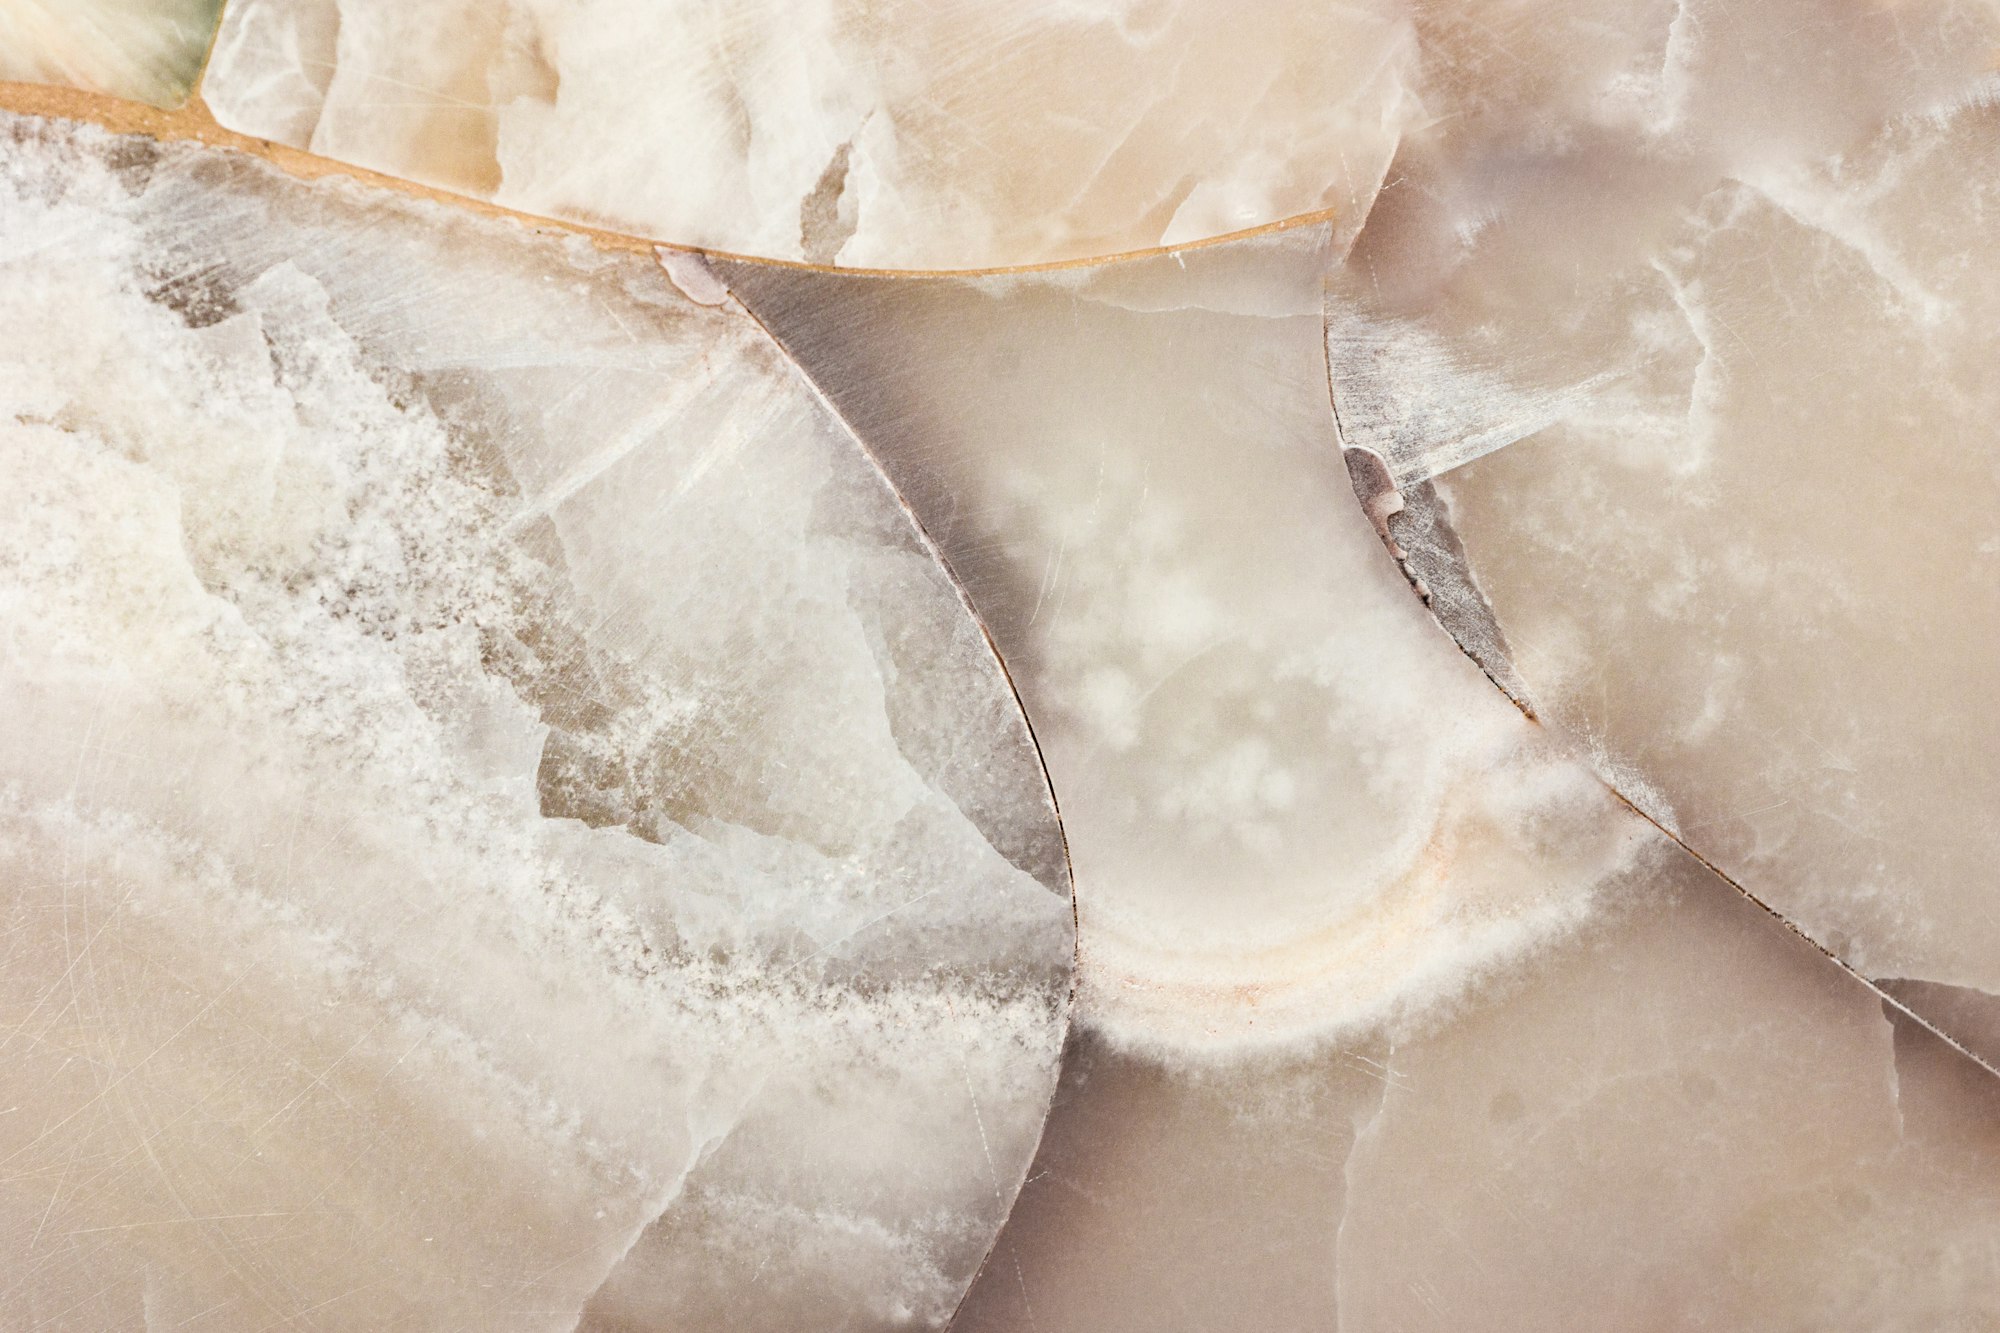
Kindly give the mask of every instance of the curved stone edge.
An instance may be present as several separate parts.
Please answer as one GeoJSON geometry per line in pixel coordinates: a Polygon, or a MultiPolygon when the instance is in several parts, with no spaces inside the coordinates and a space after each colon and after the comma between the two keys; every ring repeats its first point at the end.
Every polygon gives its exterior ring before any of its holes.
{"type": "Polygon", "coordinates": [[[491,217],[510,219],[536,229],[579,235],[602,248],[638,252],[670,251],[698,258],[792,270],[866,277],[968,278],[1076,270],[1178,254],[1329,223],[1343,217],[1340,209],[1324,209],[1283,217],[1248,228],[1168,245],[1020,265],[933,269],[838,266],[699,247],[664,238],[617,231],[555,216],[530,213],[231,130],[217,121],[200,94],[199,85],[180,106],[165,108],[87,90],[47,84],[0,81],[0,110],[81,120],[115,132],[146,134],[164,141],[191,139],[247,153],[304,180],[337,175],[491,217]]]}
{"type": "MultiPolygon", "coordinates": [[[[1707,857],[1608,775],[1583,743],[1548,726],[1535,708],[1527,685],[1514,666],[1504,631],[1478,582],[1470,558],[1451,521],[1450,507],[1432,479],[1398,483],[1389,462],[1375,449],[1345,439],[1331,340],[1323,340],[1328,384],[1341,454],[1358,503],[1389,555],[1441,631],[1531,723],[1550,731],[1604,786],[1611,795],[1718,878],[1875,995],[1886,1011],[1900,1014],[1995,1078],[2000,1078],[2000,1044],[1989,1051],[1959,1039],[1924,1013],[1932,991],[1892,978],[1874,978],[1862,972],[1707,857]]],[[[1330,287],[1326,323],[1333,324],[1330,287]]]]}
{"type": "MultiPolygon", "coordinates": [[[[835,421],[867,461],[918,536],[928,556],[946,575],[963,611],[975,625],[1006,685],[1035,758],[1061,850],[1061,876],[1070,911],[1071,958],[1069,991],[1064,1000],[1058,1057],[1036,1138],[1037,1150],[1045,1137],[1073,1032],[1080,953],[1077,903],[1069,845],[1060,802],[1047,768],[1046,758],[1016,681],[987,623],[972,602],[959,575],[879,458],[783,340],[736,294],[700,253],[660,246],[655,254],[671,281],[692,300],[709,305],[730,304],[759,329],[790,365],[831,420],[835,421]]],[[[1030,1153],[1006,1188],[1006,1214],[964,1287],[944,1328],[950,1329],[998,1250],[1003,1234],[1038,1155],[1030,1153]]]]}
{"type": "MultiPolygon", "coordinates": [[[[522,225],[538,235],[574,236],[607,251],[652,255],[678,289],[699,305],[734,304],[733,314],[749,322],[795,373],[829,420],[835,423],[906,518],[924,553],[947,581],[962,610],[977,629],[1012,701],[1014,716],[1030,748],[1059,852],[1057,884],[1030,869],[1029,874],[1069,902],[1071,946],[1068,989],[1061,1001],[1047,1099],[1041,1112],[1043,1130],[1059,1085],[1062,1052],[1069,1046],[1077,987],[1076,902],[1067,836],[1043,752],[1013,676],[984,619],[971,604],[961,580],[871,449],[784,344],[711,273],[704,252],[549,218],[537,217],[235,133],[216,124],[195,92],[182,107],[170,109],[63,86],[0,81],[0,113],[42,120],[75,122],[113,134],[145,138],[161,144],[184,144],[248,157],[302,184],[333,177],[410,200],[429,201],[496,221],[522,225]]],[[[967,1275],[952,1317],[992,1257],[1004,1225],[1035,1161],[1032,1152],[1024,1156],[1017,1178],[1006,1186],[1006,1212],[976,1267],[967,1275]]],[[[745,262],[773,267],[812,268],[816,266],[748,258],[745,262]]],[[[1256,231],[1283,230],[1300,223],[1291,219],[1256,231]]],[[[1042,267],[1085,267],[1101,262],[1088,260],[1042,267]]],[[[845,275],[859,275],[863,270],[827,269],[845,275]]],[[[889,276],[922,276],[894,269],[889,276]]]]}

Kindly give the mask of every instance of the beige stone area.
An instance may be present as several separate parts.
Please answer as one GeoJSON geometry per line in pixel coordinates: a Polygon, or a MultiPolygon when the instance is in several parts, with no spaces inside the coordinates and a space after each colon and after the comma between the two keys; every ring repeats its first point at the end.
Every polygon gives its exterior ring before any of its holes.
{"type": "Polygon", "coordinates": [[[0,984],[0,1324],[13,1329],[568,1329],[608,1311],[650,1327],[900,1329],[942,1326],[971,1279],[1020,1183],[1055,1083],[1074,936],[1059,826],[1019,706],[975,619],[879,472],[773,342],[736,307],[688,300],[654,262],[333,182],[301,185],[243,156],[11,116],[0,124],[0,984]]]}
{"type": "Polygon", "coordinates": [[[1440,998],[1573,925],[1634,849],[1631,832],[1603,818],[1616,804],[1591,773],[1559,752],[1456,651],[1416,603],[1355,507],[1334,439],[1321,346],[1321,281],[1332,238],[1322,227],[1083,272],[951,280],[850,277],[735,263],[719,271],[853,424],[961,579],[1018,685],[1063,809],[1080,918],[1080,1011],[1126,1042],[1191,1052],[1289,1044],[1313,1034],[1362,1027],[1440,998]]]}
{"type": "Polygon", "coordinates": [[[166,107],[177,106],[186,99],[200,74],[221,16],[222,0],[7,0],[0,4],[0,81],[58,84],[166,107]]]}
{"type": "Polygon", "coordinates": [[[1246,7],[1205,1],[232,0],[200,100],[176,116],[94,116],[265,156],[0,120],[0,849],[0,1326],[1060,1333],[1714,1330],[2000,1333],[2000,823],[2000,445],[2000,10],[1989,0],[1390,0],[1246,7]]]}
{"type": "Polygon", "coordinates": [[[1066,261],[1199,240],[1329,210],[1358,223],[1416,106],[1409,92],[1414,48],[1408,17],[1393,0],[1266,4],[1250,17],[1228,0],[805,0],[764,0],[718,5],[679,0],[232,0],[203,92],[228,128],[519,208],[725,252],[857,267],[968,269],[1066,261]]]}
{"type": "Polygon", "coordinates": [[[731,264],[719,272],[851,420],[952,564],[1014,673],[1063,805],[1079,909],[1079,1018],[1050,1122],[1021,1198],[955,1325],[960,1330],[1745,1328],[1991,1329],[2000,1207],[1986,1185],[2000,1159],[2000,1091],[1989,1073],[1718,876],[1613,794],[1585,761],[1508,701],[1429,619],[1354,501],[1320,367],[1322,274],[1339,256],[1326,233],[1269,238],[1077,274],[930,280],[830,276],[731,264]]]}
{"type": "Polygon", "coordinates": [[[1991,869],[2000,857],[2000,727],[1990,703],[2000,690],[2000,382],[1993,373],[2000,308],[1999,14],[1988,5],[1926,2],[1895,6],[1770,4],[1743,10],[1691,4],[1623,18],[1620,40],[1582,24],[1534,25],[1503,4],[1420,23],[1436,75],[1426,102],[1447,117],[1403,144],[1396,174],[1331,287],[1328,348],[1347,444],[1380,452],[1413,500],[1443,496],[1469,573],[1492,607],[1453,626],[1462,641],[1629,796],[1745,887],[1868,976],[1955,987],[1950,1023],[1975,1036],[1978,993],[2000,991],[2000,936],[1991,869]],[[1493,80],[1520,59],[1544,74],[1493,80]]]}
{"type": "Polygon", "coordinates": [[[1779,923],[1662,839],[1588,927],[1424,1024],[1396,1035],[1192,1070],[1082,1038],[1072,1046],[1043,1146],[1002,1239],[953,1327],[961,1333],[1129,1333],[1252,1326],[1275,1333],[1772,1329],[1980,1333],[1998,1327],[2000,1204],[1990,1186],[2000,1155],[2000,1088],[1990,1074],[1894,1012],[1779,923]]]}

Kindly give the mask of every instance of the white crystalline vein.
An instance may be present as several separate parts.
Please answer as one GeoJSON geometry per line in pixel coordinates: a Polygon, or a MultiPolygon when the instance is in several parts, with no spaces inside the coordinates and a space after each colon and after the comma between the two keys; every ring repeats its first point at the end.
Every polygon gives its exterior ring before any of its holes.
{"type": "MultiPolygon", "coordinates": [[[[906,524],[886,487],[745,319],[678,303],[651,265],[529,247],[502,228],[384,211],[353,187],[297,187],[200,149],[168,149],[123,182],[102,166],[102,137],[7,121],[0,374],[0,693],[19,720],[0,743],[0,904],[12,930],[7,1039],[34,1037],[11,1083],[46,1110],[0,1123],[0,1157],[29,1170],[0,1192],[0,1217],[106,1237],[80,1264],[145,1274],[150,1304],[189,1312],[238,1288],[212,1255],[127,1227],[156,1208],[146,1177],[87,1198],[20,1190],[52,1159],[141,1131],[166,1189],[214,1192],[216,1222],[310,1209],[303,1232],[264,1251],[299,1303],[345,1301],[349,1318],[474,1317],[439,1281],[495,1268],[529,1275],[476,1317],[483,1327],[550,1327],[523,1307],[578,1307],[671,1205],[731,1124],[866,1115],[879,1139],[853,1139],[847,1164],[774,1159],[736,1184],[780,1202],[796,1177],[803,1217],[852,1216],[853,1238],[824,1252],[936,1323],[999,1221],[994,1160],[1025,1161],[1056,1052],[1068,908],[999,853],[944,788],[962,781],[903,754],[869,618],[965,619],[942,573],[875,537],[906,524]],[[562,720],[534,703],[533,671],[556,668],[570,697],[595,690],[615,720],[592,742],[696,768],[694,784],[641,832],[544,817],[536,767],[562,720]],[[40,1065],[48,1041],[83,1041],[107,1070],[94,1094],[65,1102],[74,1073],[40,1065]],[[219,1172],[204,1126],[238,1108],[257,1166],[219,1172]],[[564,577],[509,537],[553,523],[564,577]],[[92,1027],[69,1036],[80,960],[90,956],[92,1027]],[[213,306],[192,326],[146,293],[168,273],[178,300],[213,306]],[[932,1113],[972,1087],[982,1114],[961,1131],[932,1113]],[[872,1142],[900,1160],[887,1196],[865,1164],[872,1142]],[[50,937],[41,894],[60,884],[60,932],[50,937]],[[918,1163],[900,1162],[910,1137],[936,1140],[918,1163]]],[[[961,673],[942,725],[1000,727],[959,759],[1036,770],[996,665],[967,621],[936,668],[961,673]]],[[[52,1299],[81,1274],[46,1256],[18,1300],[52,1299]]],[[[979,817],[1050,818],[1034,801],[979,817]]],[[[766,1283],[813,1281],[808,1258],[766,1283]]]]}
{"type": "Polygon", "coordinates": [[[1431,625],[1360,516],[1341,468],[1325,384],[1321,284],[1331,227],[1126,266],[934,284],[800,275],[730,264],[726,278],[856,422],[962,576],[1016,676],[1063,804],[1078,888],[1080,1017],[1098,1034],[1169,1060],[1227,1061],[1330,1042],[1431,1009],[1587,918],[1596,888],[1624,869],[1642,834],[1585,768],[1539,746],[1533,729],[1431,625]]]}
{"type": "Polygon", "coordinates": [[[1179,243],[1346,203],[1355,227],[1410,114],[1415,48],[1394,3],[1284,7],[1249,25],[1218,0],[1080,5],[1054,0],[1014,4],[758,0],[719,9],[685,0],[508,0],[497,6],[455,0],[414,10],[384,0],[236,0],[203,91],[228,126],[534,211],[602,222],[667,241],[775,257],[828,259],[852,265],[967,268],[1033,263],[1179,243]],[[806,238],[800,216],[843,146],[850,156],[831,231],[806,238]]]}

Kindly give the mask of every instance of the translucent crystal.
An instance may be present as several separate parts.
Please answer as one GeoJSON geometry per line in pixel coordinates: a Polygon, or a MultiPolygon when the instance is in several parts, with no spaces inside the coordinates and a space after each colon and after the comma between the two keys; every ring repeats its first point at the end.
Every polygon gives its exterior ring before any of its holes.
{"type": "Polygon", "coordinates": [[[1405,91],[1414,55],[1408,22],[1391,0],[1265,5],[1251,22],[1229,0],[891,0],[759,0],[721,5],[675,0],[233,0],[203,94],[230,128],[524,209],[728,252],[855,266],[962,269],[1056,261],[1192,241],[1330,208],[1358,225],[1404,125],[1419,111],[1405,91]]]}
{"type": "Polygon", "coordinates": [[[1321,346],[1321,284],[1330,238],[1320,227],[1164,258],[1058,274],[939,280],[828,275],[738,263],[719,270],[829,395],[888,472],[960,577],[1017,681],[1062,804],[1078,892],[1081,1012],[1125,1043],[1221,1053],[1369,1026],[1408,1006],[1434,1002],[1578,919],[1596,884],[1623,864],[1633,830],[1602,819],[1614,802],[1587,769],[1557,752],[1429,622],[1355,509],[1334,441],[1321,346]]]}
{"type": "Polygon", "coordinates": [[[1082,273],[919,282],[725,266],[724,276],[855,425],[960,575],[1016,676],[1064,807],[1079,908],[1079,1015],[1047,1133],[1006,1231],[954,1326],[966,1333],[1240,1327],[1282,1330],[1783,1327],[1936,1327],[1977,1318],[2000,1274],[1990,1242],[2000,1218],[1979,1185],[2000,1163],[1991,1078],[1676,846],[1494,688],[1425,614],[1353,497],[1322,372],[1322,274],[1335,253],[1324,233],[1268,238],[1082,273]]]}
{"type": "Polygon", "coordinates": [[[302,186],[234,155],[16,119],[0,123],[0,711],[0,908],[8,953],[0,975],[0,1231],[10,1237],[0,1322],[19,1325],[574,1328],[580,1316],[738,1329],[931,1327],[946,1319],[999,1227],[1033,1147],[1055,1074],[1073,950],[1059,830],[1022,716],[976,621],[879,474],[777,348],[738,310],[684,300],[648,254],[611,254],[336,183],[302,186]]]}
{"type": "Polygon", "coordinates": [[[1462,556],[1460,641],[1634,800],[1765,902],[1868,975],[2000,992],[2000,918],[1992,911],[1991,868],[2000,857],[1999,715],[2000,479],[1993,330],[2000,325],[2000,126],[1991,53],[2000,47],[2000,15],[1989,6],[1924,0],[1891,8],[1764,3],[1715,22],[1718,6],[1684,4],[1671,24],[1637,6],[1606,29],[1481,23],[1509,6],[1441,7],[1420,25],[1435,74],[1425,98],[1445,119],[1407,140],[1397,161],[1406,188],[1385,192],[1338,277],[1329,314],[1329,362],[1347,444],[1377,452],[1414,502],[1435,491],[1462,556]],[[1493,80],[1498,42],[1545,76],[1493,80]]]}

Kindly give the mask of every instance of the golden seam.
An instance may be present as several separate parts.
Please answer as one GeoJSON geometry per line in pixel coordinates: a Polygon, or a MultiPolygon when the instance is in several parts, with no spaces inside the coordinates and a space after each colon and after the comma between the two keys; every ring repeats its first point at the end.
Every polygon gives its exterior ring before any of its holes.
{"type": "Polygon", "coordinates": [[[517,223],[539,231],[558,231],[578,236],[605,250],[649,253],[663,249],[718,259],[807,272],[886,278],[968,278],[1069,271],[1176,255],[1330,222],[1338,216],[1339,209],[1324,209],[1174,246],[1157,246],[1088,257],[1023,265],[954,269],[907,269],[846,267],[744,254],[643,236],[518,210],[229,130],[218,123],[197,92],[183,107],[170,111],[88,90],[51,85],[0,81],[0,111],[86,122],[113,132],[139,134],[163,141],[192,141],[245,153],[299,179],[346,178],[443,205],[517,223]]]}
{"type": "Polygon", "coordinates": [[[199,97],[191,98],[183,107],[170,111],[86,90],[44,85],[0,82],[0,110],[40,117],[82,121],[116,133],[140,134],[165,142],[190,141],[251,155],[295,178],[305,180],[344,177],[379,188],[486,216],[516,222],[538,231],[559,231],[584,237],[602,249],[651,254],[657,243],[638,237],[532,215],[228,130],[217,122],[199,97]]]}

